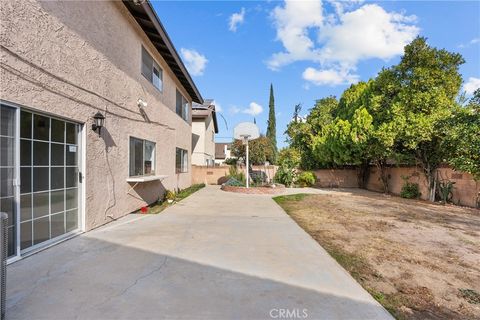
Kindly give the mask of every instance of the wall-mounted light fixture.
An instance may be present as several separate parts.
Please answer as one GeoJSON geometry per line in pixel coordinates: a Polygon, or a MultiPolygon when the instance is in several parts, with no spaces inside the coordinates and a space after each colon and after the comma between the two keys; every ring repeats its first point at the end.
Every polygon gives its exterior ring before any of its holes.
{"type": "Polygon", "coordinates": [[[98,112],[93,116],[94,123],[92,125],[92,129],[93,131],[97,131],[98,129],[98,133],[100,136],[101,130],[102,126],[103,128],[105,118],[102,113],[98,112]]]}
{"type": "Polygon", "coordinates": [[[146,108],[148,104],[147,103],[147,102],[141,99],[138,99],[137,104],[137,106],[141,109],[146,108]]]}

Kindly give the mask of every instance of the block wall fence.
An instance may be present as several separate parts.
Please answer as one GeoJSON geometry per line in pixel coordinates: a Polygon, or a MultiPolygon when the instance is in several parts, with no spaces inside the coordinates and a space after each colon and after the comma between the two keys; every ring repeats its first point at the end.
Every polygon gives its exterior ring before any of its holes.
{"type": "MultiPolygon", "coordinates": [[[[440,180],[448,180],[455,182],[453,192],[453,200],[455,204],[472,207],[476,207],[479,200],[480,202],[480,181],[475,181],[470,174],[463,172],[456,171],[448,167],[443,167],[438,170],[438,176],[440,180]]],[[[313,171],[317,180],[315,186],[321,188],[358,188],[358,182],[357,173],[356,169],[349,168],[347,169],[321,169],[313,171]]],[[[399,195],[404,182],[401,176],[408,176],[410,181],[419,184],[422,199],[427,200],[428,194],[428,186],[427,181],[421,169],[414,167],[390,167],[386,169],[389,180],[389,189],[391,194],[399,195]]],[[[229,166],[208,167],[204,166],[192,166],[192,183],[203,183],[213,185],[220,185],[227,181],[226,177],[229,172],[229,166]]],[[[383,187],[380,177],[380,171],[373,166],[370,171],[370,176],[366,186],[368,190],[379,192],[383,192],[383,187]]],[[[273,178],[278,167],[274,166],[253,166],[253,170],[261,170],[266,172],[268,177],[273,178]]],[[[246,168],[241,168],[244,172],[246,168]]]]}

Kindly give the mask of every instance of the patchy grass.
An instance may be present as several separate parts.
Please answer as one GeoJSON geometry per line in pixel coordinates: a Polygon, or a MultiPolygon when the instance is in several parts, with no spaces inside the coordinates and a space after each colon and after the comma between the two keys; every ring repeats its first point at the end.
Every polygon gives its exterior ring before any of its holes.
{"type": "Polygon", "coordinates": [[[280,205],[281,205],[289,201],[299,201],[304,199],[309,194],[300,193],[299,194],[287,195],[273,197],[273,200],[279,204],[280,205]]]}
{"type": "Polygon", "coordinates": [[[205,184],[203,183],[199,184],[195,184],[189,187],[182,190],[179,190],[176,195],[176,201],[179,201],[187,197],[197,191],[205,187],[205,184]]]}
{"type": "Polygon", "coordinates": [[[179,191],[176,195],[176,198],[174,202],[170,204],[166,201],[167,200],[163,201],[160,200],[154,203],[147,206],[147,212],[142,212],[141,209],[138,210],[133,213],[138,214],[142,214],[140,213],[149,214],[157,214],[161,212],[167,208],[175,203],[175,201],[181,201],[195,192],[205,187],[205,184],[201,183],[203,184],[195,184],[189,187],[179,191]]]}
{"type": "Polygon", "coordinates": [[[480,227],[480,210],[448,206],[441,206],[415,200],[407,200],[359,190],[349,192],[334,192],[324,195],[307,195],[303,194],[275,197],[274,200],[340,264],[380,303],[397,319],[409,319],[480,318],[480,227]]]}

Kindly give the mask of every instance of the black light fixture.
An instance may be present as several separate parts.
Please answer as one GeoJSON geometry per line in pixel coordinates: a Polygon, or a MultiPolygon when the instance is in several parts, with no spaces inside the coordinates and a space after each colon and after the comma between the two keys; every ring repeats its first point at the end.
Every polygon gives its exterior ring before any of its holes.
{"type": "Polygon", "coordinates": [[[93,116],[94,122],[92,125],[92,129],[93,131],[97,131],[98,129],[98,133],[100,136],[101,130],[102,126],[103,128],[105,118],[103,114],[99,112],[98,112],[93,116]]]}

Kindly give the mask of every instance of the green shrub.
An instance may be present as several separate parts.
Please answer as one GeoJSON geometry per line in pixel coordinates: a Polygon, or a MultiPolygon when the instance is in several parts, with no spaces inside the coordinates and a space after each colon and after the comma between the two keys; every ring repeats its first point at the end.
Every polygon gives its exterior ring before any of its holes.
{"type": "Polygon", "coordinates": [[[245,185],[245,183],[240,181],[235,178],[231,177],[226,183],[225,181],[225,185],[229,186],[244,187],[245,185]]]}
{"type": "Polygon", "coordinates": [[[443,204],[447,203],[451,203],[453,199],[453,191],[455,182],[449,181],[440,181],[437,188],[440,199],[443,204]]]}
{"type": "Polygon", "coordinates": [[[315,174],[311,171],[305,171],[301,173],[300,173],[295,183],[301,187],[309,187],[315,184],[316,180],[316,178],[315,174]]]}
{"type": "Polygon", "coordinates": [[[235,165],[236,167],[238,160],[237,158],[228,158],[226,159],[225,159],[224,163],[227,165],[235,165]]]}
{"type": "Polygon", "coordinates": [[[401,176],[404,181],[404,183],[401,190],[400,195],[403,198],[412,199],[416,199],[420,198],[421,194],[418,183],[413,183],[408,181],[409,177],[407,177],[401,176]]]}
{"type": "Polygon", "coordinates": [[[227,178],[233,178],[238,181],[244,184],[244,186],[246,182],[246,178],[244,173],[242,172],[244,171],[239,171],[236,165],[231,165],[229,168],[229,173],[227,176],[227,178]]]}
{"type": "Polygon", "coordinates": [[[281,165],[278,169],[274,177],[274,181],[289,187],[295,182],[297,177],[296,170],[286,165],[281,165]]]}

